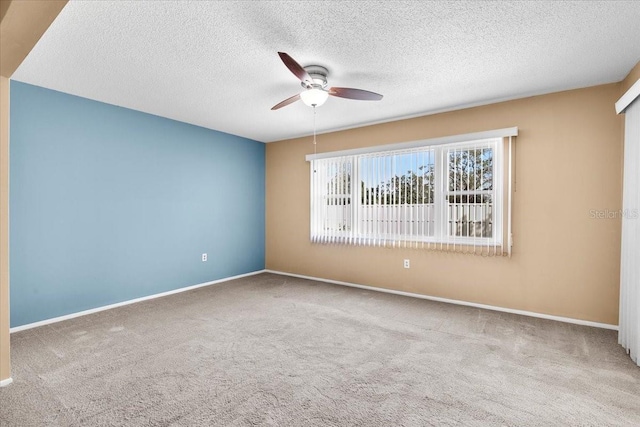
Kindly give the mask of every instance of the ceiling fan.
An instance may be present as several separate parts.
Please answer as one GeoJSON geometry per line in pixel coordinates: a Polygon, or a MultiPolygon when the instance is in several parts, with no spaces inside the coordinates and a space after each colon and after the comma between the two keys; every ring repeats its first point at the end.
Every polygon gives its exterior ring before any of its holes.
{"type": "Polygon", "coordinates": [[[382,99],[383,95],[365,90],[339,87],[331,87],[327,88],[327,82],[328,70],[324,67],[317,65],[312,65],[303,67],[286,53],[282,52],[278,52],[278,54],[286,66],[301,82],[302,87],[306,89],[300,93],[288,98],[272,107],[271,110],[277,110],[301,99],[306,105],[314,107],[320,106],[325,102],[329,95],[348,99],[378,101],[382,99]]]}

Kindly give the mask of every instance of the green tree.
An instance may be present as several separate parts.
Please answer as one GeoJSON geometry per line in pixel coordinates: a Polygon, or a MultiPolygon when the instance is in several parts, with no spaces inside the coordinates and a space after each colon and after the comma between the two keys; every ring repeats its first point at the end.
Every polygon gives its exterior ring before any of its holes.
{"type": "Polygon", "coordinates": [[[434,193],[434,165],[419,166],[417,171],[408,170],[405,174],[391,177],[388,181],[382,182],[374,187],[366,187],[364,182],[361,183],[362,204],[367,205],[377,204],[390,205],[415,204],[426,204],[433,203],[434,193]]]}
{"type": "MultiPolygon", "coordinates": [[[[449,163],[448,174],[448,185],[449,191],[467,191],[471,192],[476,191],[480,192],[493,189],[493,150],[486,147],[486,149],[456,150],[449,151],[448,156],[449,163]]],[[[460,195],[450,196],[449,203],[487,203],[486,195],[478,194],[469,194],[465,195],[460,195]]]]}

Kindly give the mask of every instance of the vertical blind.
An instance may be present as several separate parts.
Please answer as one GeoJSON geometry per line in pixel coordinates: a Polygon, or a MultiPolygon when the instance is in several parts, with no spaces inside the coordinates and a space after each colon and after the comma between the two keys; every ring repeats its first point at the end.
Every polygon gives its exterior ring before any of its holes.
{"type": "Polygon", "coordinates": [[[624,171],[623,192],[621,263],[619,324],[619,342],[630,355],[633,361],[640,366],[640,262],[640,222],[639,213],[640,205],[640,98],[636,98],[635,102],[628,106],[625,111],[624,171]]]}
{"type": "Polygon", "coordinates": [[[487,256],[510,255],[510,198],[510,171],[510,149],[512,140],[510,134],[506,141],[508,162],[505,162],[505,139],[498,137],[452,143],[420,145],[363,152],[346,152],[342,155],[311,159],[311,206],[310,240],[315,243],[413,248],[470,253],[487,256]]]}

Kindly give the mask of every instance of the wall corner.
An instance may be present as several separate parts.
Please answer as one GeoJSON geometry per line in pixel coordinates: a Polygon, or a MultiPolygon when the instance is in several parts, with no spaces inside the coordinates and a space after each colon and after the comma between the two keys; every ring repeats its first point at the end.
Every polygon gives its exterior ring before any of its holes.
{"type": "Polygon", "coordinates": [[[620,82],[621,84],[619,96],[624,95],[640,78],[640,60],[629,72],[625,78],[620,82]]]}
{"type": "Polygon", "coordinates": [[[10,384],[10,345],[9,310],[9,185],[9,115],[10,87],[8,78],[0,76],[0,384],[6,385],[10,384]]]}

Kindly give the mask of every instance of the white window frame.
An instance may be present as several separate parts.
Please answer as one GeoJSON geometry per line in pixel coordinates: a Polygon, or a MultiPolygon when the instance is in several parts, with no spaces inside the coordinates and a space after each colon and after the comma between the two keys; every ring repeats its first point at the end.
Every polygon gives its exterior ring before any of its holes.
{"type": "Polygon", "coordinates": [[[436,158],[440,158],[441,162],[445,162],[446,166],[440,165],[440,173],[435,174],[441,176],[441,183],[436,187],[443,193],[434,195],[434,201],[436,205],[436,212],[448,213],[447,205],[450,203],[443,201],[450,195],[465,195],[483,193],[491,195],[492,199],[492,237],[484,237],[452,236],[444,229],[448,224],[447,218],[441,219],[436,225],[436,230],[440,232],[435,240],[438,243],[454,242],[461,245],[478,245],[483,246],[495,241],[501,242],[503,238],[503,216],[501,207],[503,206],[503,191],[505,178],[503,169],[504,157],[504,144],[502,138],[491,138],[489,139],[437,146],[443,151],[436,158]],[[448,190],[448,178],[449,172],[448,151],[453,148],[458,150],[473,149],[478,147],[489,147],[493,150],[492,171],[492,190],[476,191],[465,192],[448,190]],[[438,203],[444,203],[444,207],[438,208],[438,203]]]}
{"type": "MultiPolygon", "coordinates": [[[[395,246],[401,242],[407,243],[420,242],[441,245],[475,246],[494,245],[499,241],[499,246],[508,245],[503,239],[504,221],[508,220],[508,243],[510,253],[511,218],[510,220],[511,187],[510,183],[511,177],[510,171],[511,139],[509,139],[509,173],[507,177],[504,170],[505,158],[503,138],[517,135],[517,128],[505,128],[491,131],[424,140],[359,149],[310,155],[305,158],[312,163],[311,172],[311,227],[310,232],[311,240],[329,243],[342,243],[380,245],[381,242],[370,241],[382,235],[372,236],[360,229],[359,219],[362,196],[360,185],[361,177],[358,170],[360,156],[364,154],[390,155],[403,150],[426,148],[434,151],[435,159],[434,211],[435,215],[434,232],[432,236],[394,235],[391,242],[383,242],[387,246],[395,246]],[[449,234],[448,205],[449,184],[448,177],[449,169],[448,154],[449,150],[473,149],[479,146],[493,149],[492,172],[492,190],[486,190],[492,197],[492,237],[457,236],[449,234]],[[314,160],[339,159],[351,161],[352,178],[351,205],[351,224],[354,229],[330,233],[322,239],[318,239],[318,229],[314,229],[319,213],[315,206],[318,200],[314,192],[314,160]],[[508,188],[508,207],[505,207],[504,190],[508,188]]],[[[481,191],[470,191],[475,194],[481,191]]]]}

